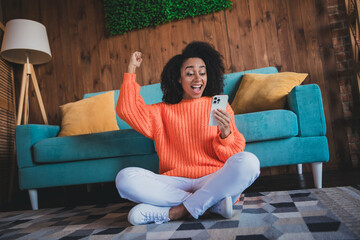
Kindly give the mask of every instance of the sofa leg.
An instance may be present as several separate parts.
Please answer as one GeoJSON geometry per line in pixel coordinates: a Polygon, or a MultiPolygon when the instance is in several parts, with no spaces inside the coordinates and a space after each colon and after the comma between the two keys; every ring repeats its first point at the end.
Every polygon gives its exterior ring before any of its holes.
{"type": "Polygon", "coordinates": [[[90,193],[92,190],[92,185],[91,184],[87,184],[86,186],[87,190],[87,193],[90,193]]]}
{"type": "Polygon", "coordinates": [[[28,191],[31,203],[32,209],[34,210],[38,210],[38,193],[37,189],[29,189],[28,191]]]}
{"type": "Polygon", "coordinates": [[[314,162],[313,164],[312,162],[312,167],[314,183],[316,188],[322,188],[322,164],[323,166],[322,162],[314,162]]]}
{"type": "Polygon", "coordinates": [[[302,173],[302,164],[297,164],[297,166],[298,174],[301,175],[302,173]]]}

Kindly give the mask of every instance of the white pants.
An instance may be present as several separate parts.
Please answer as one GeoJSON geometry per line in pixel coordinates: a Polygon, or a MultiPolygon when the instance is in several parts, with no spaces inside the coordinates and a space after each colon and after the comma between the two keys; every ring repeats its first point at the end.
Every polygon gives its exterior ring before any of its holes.
{"type": "Polygon", "coordinates": [[[254,154],[247,152],[240,152],[229,158],[221,169],[213,173],[200,178],[195,179],[162,175],[156,174],[148,170],[136,167],[129,167],[124,169],[119,172],[116,178],[116,186],[121,197],[137,203],[144,203],[158,206],[169,207],[175,206],[183,204],[190,214],[196,219],[204,213],[209,208],[227,196],[231,196],[234,204],[237,201],[243,191],[253,183],[260,173],[260,165],[258,159],[254,154]]]}

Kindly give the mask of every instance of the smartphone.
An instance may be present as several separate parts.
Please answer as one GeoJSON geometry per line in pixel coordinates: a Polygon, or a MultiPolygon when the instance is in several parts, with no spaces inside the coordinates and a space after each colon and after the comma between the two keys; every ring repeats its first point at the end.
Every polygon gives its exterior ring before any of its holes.
{"type": "Polygon", "coordinates": [[[226,110],[228,99],[228,95],[215,95],[212,99],[212,103],[211,108],[209,122],[209,126],[217,126],[218,124],[214,116],[214,111],[215,109],[219,109],[226,110]]]}

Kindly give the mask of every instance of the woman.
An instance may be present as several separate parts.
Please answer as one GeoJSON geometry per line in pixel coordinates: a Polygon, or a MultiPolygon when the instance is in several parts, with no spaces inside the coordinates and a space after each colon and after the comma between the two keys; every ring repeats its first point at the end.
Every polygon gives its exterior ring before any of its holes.
{"type": "Polygon", "coordinates": [[[129,222],[134,225],[153,223],[162,223],[182,218],[189,214],[196,219],[208,209],[212,212],[219,214],[226,218],[232,218],[232,206],[238,199],[243,191],[254,182],[260,173],[258,159],[252,153],[244,152],[245,140],[242,134],[237,130],[234,120],[234,114],[229,104],[226,110],[215,110],[214,114],[219,126],[208,126],[212,96],[222,93],[224,84],[223,76],[224,72],[222,57],[210,44],[202,42],[192,42],[183,50],[182,54],[174,56],[165,66],[161,75],[161,86],[163,93],[163,102],[152,105],[146,105],[140,94],[140,86],[136,82],[136,70],[141,64],[142,60],[140,51],[133,53],[120,90],[120,94],[117,106],[117,114],[133,128],[147,137],[155,141],[159,160],[159,175],[141,168],[131,167],[121,170],[118,174],[116,180],[116,186],[121,197],[140,204],[130,210],[128,217],[129,222]]]}

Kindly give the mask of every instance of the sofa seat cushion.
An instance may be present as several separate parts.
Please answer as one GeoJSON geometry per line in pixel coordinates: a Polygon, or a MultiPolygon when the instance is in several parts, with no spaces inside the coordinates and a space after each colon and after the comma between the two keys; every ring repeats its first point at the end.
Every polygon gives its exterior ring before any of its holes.
{"type": "Polygon", "coordinates": [[[131,129],[132,130],[121,130],[98,133],[82,135],[61,137],[55,137],[42,140],[33,145],[34,161],[38,163],[52,163],[74,161],[78,161],[92,159],[110,158],[114,157],[151,154],[155,152],[153,141],[145,137],[136,131],[131,129]]]}
{"type": "Polygon", "coordinates": [[[252,142],[263,141],[293,137],[298,135],[298,124],[297,117],[295,113],[289,110],[271,110],[267,111],[252,113],[235,115],[235,122],[238,129],[244,136],[247,142],[252,142]]]}

